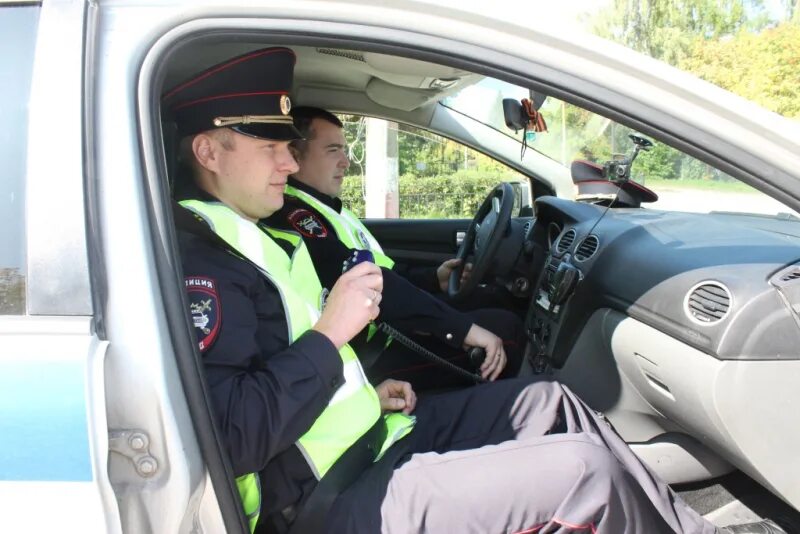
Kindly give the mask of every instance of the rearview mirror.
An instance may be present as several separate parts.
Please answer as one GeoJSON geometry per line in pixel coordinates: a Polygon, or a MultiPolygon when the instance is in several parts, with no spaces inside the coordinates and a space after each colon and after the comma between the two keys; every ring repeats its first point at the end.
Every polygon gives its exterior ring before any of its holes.
{"type": "MultiPolygon", "coordinates": [[[[521,101],[510,98],[505,98],[502,102],[505,123],[507,127],[516,131],[524,129],[531,119],[523,106],[521,101]]],[[[546,94],[536,93],[530,89],[530,99],[533,109],[538,111],[543,104],[546,98],[546,94]]]]}
{"type": "Polygon", "coordinates": [[[507,127],[516,131],[525,129],[528,122],[529,118],[520,101],[512,98],[504,98],[502,102],[505,123],[507,127]]]}

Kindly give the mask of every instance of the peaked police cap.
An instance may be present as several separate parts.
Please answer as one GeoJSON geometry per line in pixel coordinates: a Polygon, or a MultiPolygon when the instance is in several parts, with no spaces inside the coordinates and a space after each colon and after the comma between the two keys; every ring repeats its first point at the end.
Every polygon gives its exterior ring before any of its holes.
{"type": "Polygon", "coordinates": [[[302,137],[296,129],[289,114],[291,107],[289,96],[291,90],[295,56],[289,48],[273,47],[249,52],[213,66],[170,89],[162,97],[162,104],[175,122],[180,136],[186,136],[217,128],[230,128],[240,133],[254,137],[275,140],[294,140],[302,137]]]}

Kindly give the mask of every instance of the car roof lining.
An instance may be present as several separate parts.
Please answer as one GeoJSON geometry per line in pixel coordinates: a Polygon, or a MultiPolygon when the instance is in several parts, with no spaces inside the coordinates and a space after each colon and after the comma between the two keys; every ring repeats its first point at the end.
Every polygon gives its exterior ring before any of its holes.
{"type": "MultiPolygon", "coordinates": [[[[155,79],[164,80],[159,89],[168,89],[194,74],[231,57],[267,46],[285,46],[295,51],[297,59],[291,105],[313,105],[338,113],[361,115],[403,123],[431,131],[477,150],[531,177],[534,194],[538,196],[555,194],[557,187],[535,169],[526,168],[517,158],[509,159],[489,154],[470,137],[460,138],[459,131],[447,132],[438,130],[436,116],[440,107],[439,100],[485,78],[484,74],[478,73],[478,65],[448,58],[448,62],[460,65],[456,68],[407,56],[429,57],[430,53],[407,46],[367,44],[351,40],[333,39],[323,37],[258,33],[250,31],[218,31],[184,37],[163,58],[155,79]],[[392,84],[394,91],[405,90],[426,95],[418,105],[404,105],[384,97],[382,104],[375,101],[381,97],[368,96],[366,89],[370,80],[392,80],[406,85],[392,84]],[[433,75],[450,76],[459,75],[457,82],[431,95],[426,94],[431,89],[424,86],[433,75]],[[420,88],[410,87],[412,78],[408,73],[412,69],[418,69],[427,76],[416,76],[414,84],[424,85],[420,88]],[[345,71],[355,65],[355,72],[348,75],[336,75],[336,71],[345,71]],[[366,51],[367,47],[381,49],[381,53],[366,51]],[[319,69],[312,68],[321,64],[327,67],[319,69]],[[364,62],[359,58],[358,54],[365,55],[364,62]],[[366,76],[368,71],[379,75],[366,76]],[[376,70],[375,66],[391,70],[376,70]]],[[[169,128],[165,125],[165,139],[170,181],[174,178],[174,157],[169,128]]],[[[538,84],[528,84],[539,89],[538,84]]]]}
{"type": "MultiPolygon", "coordinates": [[[[396,55],[321,46],[291,46],[297,57],[292,95],[294,105],[312,104],[320,107],[333,108],[375,116],[388,116],[400,112],[417,112],[416,119],[429,119],[437,102],[444,97],[479,81],[482,77],[458,68],[396,55]]],[[[249,52],[266,44],[255,41],[193,43],[176,51],[166,74],[164,88],[172,87],[194,74],[228,58],[249,52]]]]}

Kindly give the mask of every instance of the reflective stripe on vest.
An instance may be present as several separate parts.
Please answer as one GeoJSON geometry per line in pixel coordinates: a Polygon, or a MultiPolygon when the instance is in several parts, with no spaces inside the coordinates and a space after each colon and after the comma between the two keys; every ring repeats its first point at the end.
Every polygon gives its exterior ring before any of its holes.
{"type": "Polygon", "coordinates": [[[254,532],[256,526],[260,515],[261,501],[261,493],[260,480],[258,475],[254,473],[237,477],[236,482],[247,520],[250,532],[254,532]]]}
{"type": "Polygon", "coordinates": [[[341,242],[350,249],[369,249],[373,254],[377,265],[391,269],[394,265],[394,261],[384,253],[382,248],[376,239],[356,216],[351,212],[343,207],[340,213],[310,194],[291,186],[286,186],[285,194],[293,197],[307,204],[320,213],[333,228],[341,242]]]}
{"type": "MultiPolygon", "coordinates": [[[[322,306],[323,291],[309,254],[301,238],[296,234],[265,228],[273,236],[288,240],[295,247],[291,257],[256,224],[243,218],[222,203],[187,200],[180,204],[201,216],[220,237],[255,264],[278,291],[281,298],[286,319],[290,342],[294,342],[317,322],[322,306]]],[[[376,392],[367,380],[356,354],[349,345],[345,345],[338,351],[342,359],[345,382],[338,390],[312,426],[296,443],[316,477],[321,478],[343,453],[372,426],[380,415],[380,403],[376,392]]],[[[255,513],[251,531],[257,521],[260,504],[260,489],[252,486],[259,479],[255,473],[238,478],[237,482],[248,519],[255,513]],[[249,497],[254,494],[259,495],[256,500],[249,497]]],[[[390,430],[380,451],[385,451],[390,445],[410,432],[416,419],[400,414],[391,414],[385,418],[390,430]]]]}

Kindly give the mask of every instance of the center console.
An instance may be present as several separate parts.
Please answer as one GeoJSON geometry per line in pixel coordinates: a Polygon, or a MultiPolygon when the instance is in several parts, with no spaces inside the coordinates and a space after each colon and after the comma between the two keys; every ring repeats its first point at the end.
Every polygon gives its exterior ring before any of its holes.
{"type": "Polygon", "coordinates": [[[527,335],[534,349],[531,354],[534,360],[532,363],[536,372],[544,371],[552,354],[554,343],[561,325],[564,307],[582,277],[581,271],[573,265],[572,260],[569,254],[558,257],[551,254],[546,258],[545,266],[534,289],[532,301],[527,315],[525,324],[527,335]]]}

